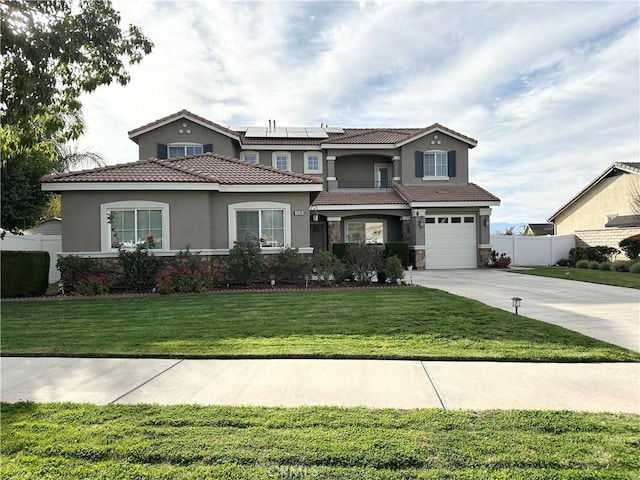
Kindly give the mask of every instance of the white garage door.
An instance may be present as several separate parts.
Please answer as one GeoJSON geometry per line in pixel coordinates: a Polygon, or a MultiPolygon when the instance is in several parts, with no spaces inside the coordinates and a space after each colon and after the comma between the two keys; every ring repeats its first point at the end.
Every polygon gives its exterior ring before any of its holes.
{"type": "Polygon", "coordinates": [[[426,240],[426,269],[477,268],[476,218],[472,215],[443,215],[441,216],[429,216],[425,218],[426,240]]]}

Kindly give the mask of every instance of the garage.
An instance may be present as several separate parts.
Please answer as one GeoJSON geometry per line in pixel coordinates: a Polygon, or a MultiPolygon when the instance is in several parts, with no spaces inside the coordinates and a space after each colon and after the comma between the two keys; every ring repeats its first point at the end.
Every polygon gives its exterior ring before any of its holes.
{"type": "Polygon", "coordinates": [[[476,216],[472,215],[438,215],[425,217],[426,247],[426,269],[435,269],[477,268],[476,216]]]}

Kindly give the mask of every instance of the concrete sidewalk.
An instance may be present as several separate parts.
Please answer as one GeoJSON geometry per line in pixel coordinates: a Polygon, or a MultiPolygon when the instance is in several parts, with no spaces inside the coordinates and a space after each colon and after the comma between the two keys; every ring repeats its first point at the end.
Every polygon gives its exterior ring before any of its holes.
{"type": "Polygon", "coordinates": [[[640,363],[566,364],[499,362],[451,362],[429,361],[277,359],[217,360],[143,359],[113,359],[6,357],[0,359],[1,401],[70,402],[105,404],[135,404],[139,403],[176,404],[282,406],[292,407],[306,405],[363,406],[372,408],[519,409],[624,412],[640,414],[640,363]]]}
{"type": "Polygon", "coordinates": [[[640,353],[640,290],[560,279],[533,276],[498,270],[476,269],[474,270],[425,270],[406,272],[415,284],[446,291],[453,294],[477,300],[488,305],[513,312],[511,297],[522,297],[522,305],[519,311],[521,315],[557,325],[640,353]]]}

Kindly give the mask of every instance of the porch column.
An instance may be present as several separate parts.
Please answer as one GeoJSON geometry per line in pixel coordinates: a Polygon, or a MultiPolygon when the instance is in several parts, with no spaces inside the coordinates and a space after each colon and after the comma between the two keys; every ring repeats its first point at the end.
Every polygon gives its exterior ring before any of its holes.
{"type": "Polygon", "coordinates": [[[480,208],[478,218],[479,223],[478,232],[478,267],[486,267],[489,263],[491,257],[492,247],[490,237],[490,216],[492,211],[491,208],[480,208]]]}
{"type": "Polygon", "coordinates": [[[338,186],[337,179],[335,175],[335,164],[336,156],[326,156],[327,164],[327,191],[331,192],[337,190],[338,186]]]}
{"type": "Polygon", "coordinates": [[[332,251],[333,244],[342,242],[341,225],[341,217],[327,217],[328,237],[328,243],[327,247],[330,252],[332,251]]]}
{"type": "Polygon", "coordinates": [[[401,180],[401,157],[399,156],[394,156],[392,157],[393,167],[393,181],[396,182],[400,182],[401,180]]]}

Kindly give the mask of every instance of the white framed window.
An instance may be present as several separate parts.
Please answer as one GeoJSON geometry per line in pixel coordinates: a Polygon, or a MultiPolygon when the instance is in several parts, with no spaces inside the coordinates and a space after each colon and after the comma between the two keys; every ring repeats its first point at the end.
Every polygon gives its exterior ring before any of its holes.
{"type": "Polygon", "coordinates": [[[424,178],[448,178],[448,154],[444,151],[428,151],[424,153],[424,178]]]}
{"type": "Polygon", "coordinates": [[[345,222],[345,236],[347,243],[383,244],[385,237],[385,222],[378,220],[354,220],[345,222]]]}
{"type": "Polygon", "coordinates": [[[167,158],[173,158],[191,155],[202,154],[203,152],[203,144],[183,143],[175,143],[173,144],[167,144],[167,158]]]}
{"type": "Polygon", "coordinates": [[[322,153],[318,151],[313,151],[309,152],[304,152],[304,173],[322,173],[322,153]]]}
{"type": "Polygon", "coordinates": [[[133,248],[153,236],[155,250],[169,250],[170,241],[169,234],[169,207],[167,203],[151,201],[119,201],[101,204],[100,208],[101,218],[101,252],[116,251],[120,244],[126,248],[133,248]]]}
{"type": "Polygon", "coordinates": [[[240,156],[241,160],[251,163],[259,163],[259,152],[255,151],[243,151],[240,156]]]}
{"type": "Polygon", "coordinates": [[[245,202],[228,205],[229,231],[229,249],[237,242],[259,242],[262,247],[280,247],[291,245],[291,208],[289,204],[274,202],[245,202]]]}
{"type": "Polygon", "coordinates": [[[282,170],[291,170],[291,154],[288,152],[273,152],[272,157],[272,167],[282,170]]]}

